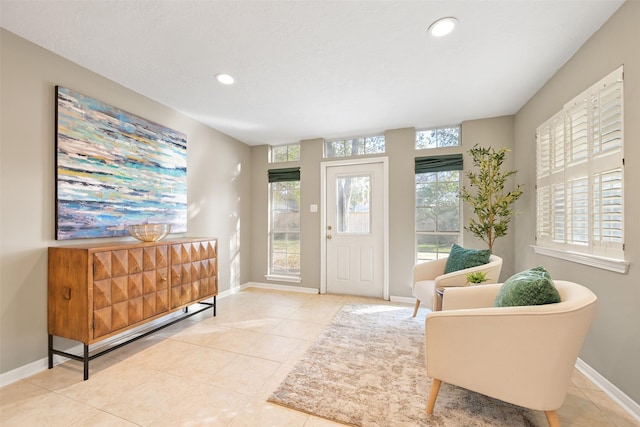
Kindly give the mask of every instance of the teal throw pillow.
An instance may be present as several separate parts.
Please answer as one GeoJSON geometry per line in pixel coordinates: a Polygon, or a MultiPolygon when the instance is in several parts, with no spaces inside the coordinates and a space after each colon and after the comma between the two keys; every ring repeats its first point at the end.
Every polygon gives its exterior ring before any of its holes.
{"type": "Polygon", "coordinates": [[[552,280],[550,275],[544,267],[540,266],[523,271],[512,276],[504,282],[494,301],[494,307],[520,306],[538,305],[556,303],[561,301],[560,296],[552,280]]]}
{"type": "Polygon", "coordinates": [[[460,270],[479,266],[488,263],[491,253],[489,250],[466,249],[454,243],[451,248],[450,253],[445,266],[445,274],[460,270]]]}

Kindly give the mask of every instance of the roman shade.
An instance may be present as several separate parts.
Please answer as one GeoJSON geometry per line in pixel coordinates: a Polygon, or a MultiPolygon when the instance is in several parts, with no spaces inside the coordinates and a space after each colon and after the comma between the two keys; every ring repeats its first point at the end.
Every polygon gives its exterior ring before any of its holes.
{"type": "Polygon", "coordinates": [[[268,177],[269,183],[275,182],[298,181],[300,180],[300,167],[293,168],[288,168],[272,169],[268,170],[268,177]]]}
{"type": "Polygon", "coordinates": [[[462,154],[453,154],[451,155],[432,156],[424,157],[419,157],[415,158],[415,174],[422,173],[457,170],[463,170],[463,159],[462,154]]]}

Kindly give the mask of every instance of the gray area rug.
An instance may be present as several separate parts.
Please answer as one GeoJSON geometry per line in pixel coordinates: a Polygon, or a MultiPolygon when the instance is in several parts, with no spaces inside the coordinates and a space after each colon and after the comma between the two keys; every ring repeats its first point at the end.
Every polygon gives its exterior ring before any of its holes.
{"type": "Polygon", "coordinates": [[[532,411],[444,383],[440,390],[433,415],[427,417],[425,410],[431,384],[424,367],[424,319],[427,311],[422,309],[416,318],[412,318],[412,308],[388,305],[346,304],[267,401],[348,425],[367,427],[372,426],[509,426],[534,426],[532,411]]]}

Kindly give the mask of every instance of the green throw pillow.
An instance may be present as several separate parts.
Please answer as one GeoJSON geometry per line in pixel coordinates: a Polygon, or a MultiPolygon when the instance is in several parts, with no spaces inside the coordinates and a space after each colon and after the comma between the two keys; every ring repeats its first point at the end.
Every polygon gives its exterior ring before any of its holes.
{"type": "Polygon", "coordinates": [[[451,248],[450,253],[445,266],[445,274],[460,270],[479,266],[488,263],[491,253],[489,250],[484,250],[466,249],[454,243],[451,248]]]}
{"type": "Polygon", "coordinates": [[[552,280],[550,275],[544,267],[540,266],[523,271],[512,276],[504,282],[494,301],[494,307],[520,306],[537,305],[556,303],[561,301],[560,296],[552,280]]]}

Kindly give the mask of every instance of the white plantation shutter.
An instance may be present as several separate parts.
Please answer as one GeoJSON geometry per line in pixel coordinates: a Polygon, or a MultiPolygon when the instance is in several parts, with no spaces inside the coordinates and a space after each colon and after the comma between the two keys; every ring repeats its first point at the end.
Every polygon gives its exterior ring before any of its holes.
{"type": "Polygon", "coordinates": [[[547,176],[550,172],[551,166],[551,126],[541,126],[537,132],[537,176],[538,178],[547,176]]]}
{"type": "Polygon", "coordinates": [[[552,134],[553,162],[552,167],[552,171],[560,171],[564,168],[565,162],[565,128],[566,114],[561,114],[554,120],[552,134]]]}
{"type": "Polygon", "coordinates": [[[552,210],[551,189],[549,185],[544,187],[538,186],[537,191],[537,230],[538,240],[550,242],[553,228],[552,225],[552,221],[551,208],[552,210]]]}
{"type": "Polygon", "coordinates": [[[536,131],[537,147],[537,224],[536,233],[537,245],[568,251],[624,260],[623,157],[623,73],[621,67],[565,105],[563,109],[540,126],[536,131]]]}
{"type": "Polygon", "coordinates": [[[620,168],[615,170],[594,174],[594,202],[593,225],[593,233],[594,245],[598,248],[614,248],[620,251],[623,240],[623,224],[622,169],[620,168]]]}
{"type": "Polygon", "coordinates": [[[552,186],[553,190],[553,205],[552,209],[553,221],[553,234],[552,232],[553,242],[564,243],[566,239],[566,200],[564,183],[560,182],[552,186]]]}
{"type": "Polygon", "coordinates": [[[589,225],[588,227],[589,219],[588,206],[589,198],[588,181],[587,176],[573,179],[567,183],[567,220],[567,233],[566,242],[575,245],[588,245],[589,225]]]}
{"type": "Polygon", "coordinates": [[[576,105],[568,111],[568,115],[570,132],[570,137],[569,164],[575,164],[588,161],[589,150],[588,138],[589,132],[587,112],[587,102],[576,103],[576,105]]]}

